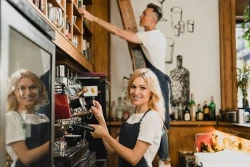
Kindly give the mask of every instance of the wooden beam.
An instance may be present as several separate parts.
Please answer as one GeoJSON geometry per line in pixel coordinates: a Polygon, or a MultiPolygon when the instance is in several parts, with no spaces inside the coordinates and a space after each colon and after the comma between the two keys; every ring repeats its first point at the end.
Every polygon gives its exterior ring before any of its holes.
{"type": "Polygon", "coordinates": [[[219,16],[220,24],[220,58],[221,64],[220,62],[221,80],[221,107],[222,111],[224,111],[228,109],[232,110],[236,110],[238,108],[237,103],[237,96],[236,75],[236,49],[235,28],[235,0],[219,0],[219,10],[220,18],[219,16]]]}

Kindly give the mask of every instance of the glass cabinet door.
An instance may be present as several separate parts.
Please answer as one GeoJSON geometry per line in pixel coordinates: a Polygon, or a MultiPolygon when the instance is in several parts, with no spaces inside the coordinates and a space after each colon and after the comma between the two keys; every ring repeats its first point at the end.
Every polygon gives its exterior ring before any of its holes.
{"type": "Polygon", "coordinates": [[[0,119],[0,154],[6,156],[1,156],[0,161],[0,166],[9,166],[16,164],[16,167],[33,165],[37,166],[50,167],[53,163],[53,138],[54,112],[54,106],[52,102],[54,102],[54,81],[55,45],[32,24],[7,2],[1,3],[1,45],[0,68],[1,79],[0,90],[1,99],[0,106],[1,110],[0,119]]]}

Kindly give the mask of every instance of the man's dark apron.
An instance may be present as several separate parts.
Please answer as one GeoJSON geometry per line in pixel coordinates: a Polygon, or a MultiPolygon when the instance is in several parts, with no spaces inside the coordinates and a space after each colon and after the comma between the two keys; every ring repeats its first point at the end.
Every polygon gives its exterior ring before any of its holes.
{"type": "MultiPolygon", "coordinates": [[[[43,144],[50,140],[50,124],[49,122],[47,123],[43,123],[36,125],[32,124],[28,124],[26,123],[24,127],[25,128],[28,126],[32,127],[31,128],[31,136],[27,138],[26,139],[25,141],[28,148],[28,149],[32,149],[42,145],[43,144]]],[[[46,154],[45,156],[33,163],[29,166],[27,167],[46,167],[50,167],[50,162],[51,162],[50,158],[50,154],[46,154]]],[[[26,167],[28,166],[26,166],[18,159],[16,163],[15,167],[26,167]]]]}
{"type": "Polygon", "coordinates": [[[171,81],[168,75],[165,74],[153,66],[144,55],[145,63],[146,63],[146,67],[148,68],[155,73],[159,81],[163,97],[165,100],[164,99],[165,107],[165,122],[164,124],[167,129],[169,129],[170,125],[169,106],[169,101],[170,91],[169,87],[171,86],[171,81]]]}
{"type": "MultiPolygon", "coordinates": [[[[121,127],[120,130],[119,139],[119,143],[123,145],[128,148],[133,149],[135,145],[139,134],[141,121],[150,109],[147,111],[146,111],[142,117],[139,122],[132,124],[126,123],[128,122],[123,122],[121,127]]],[[[119,156],[118,159],[118,167],[131,167],[133,166],[119,156]]],[[[148,167],[148,165],[144,157],[142,157],[142,158],[137,164],[135,167],[148,167]]]]}

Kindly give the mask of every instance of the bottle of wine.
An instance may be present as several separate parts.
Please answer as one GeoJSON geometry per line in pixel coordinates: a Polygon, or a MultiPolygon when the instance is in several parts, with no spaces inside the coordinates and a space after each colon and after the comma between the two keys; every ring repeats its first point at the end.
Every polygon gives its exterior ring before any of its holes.
{"type": "Polygon", "coordinates": [[[196,120],[199,121],[203,121],[204,117],[204,113],[202,112],[200,104],[198,104],[198,110],[196,114],[196,120]]]}
{"type": "Polygon", "coordinates": [[[122,100],[122,98],[120,97],[118,97],[118,104],[116,109],[117,117],[118,121],[122,121],[123,113],[122,100]]]}
{"type": "Polygon", "coordinates": [[[191,117],[191,121],[195,121],[196,119],[196,105],[194,99],[194,94],[191,94],[190,110],[191,117]]]}
{"type": "Polygon", "coordinates": [[[190,121],[191,120],[189,106],[187,105],[186,105],[185,110],[184,114],[185,112],[184,117],[185,122],[186,121],[190,121]]]}
{"type": "Polygon", "coordinates": [[[216,120],[216,104],[214,102],[214,96],[211,96],[211,101],[209,105],[209,108],[210,120],[216,120]]]}
{"type": "Polygon", "coordinates": [[[210,120],[210,116],[209,111],[210,113],[209,108],[207,104],[207,102],[205,99],[205,103],[203,107],[204,119],[205,121],[209,121],[210,120]]]}
{"type": "Polygon", "coordinates": [[[116,121],[117,117],[116,110],[116,104],[114,100],[112,103],[110,117],[111,115],[111,120],[114,121],[116,121]]]}
{"type": "Polygon", "coordinates": [[[110,106],[109,105],[109,101],[106,101],[106,120],[110,120],[110,115],[111,115],[109,110],[110,106]]]}
{"type": "Polygon", "coordinates": [[[178,116],[179,120],[183,120],[183,114],[184,116],[183,112],[183,108],[181,103],[179,103],[178,108],[178,116]]]}

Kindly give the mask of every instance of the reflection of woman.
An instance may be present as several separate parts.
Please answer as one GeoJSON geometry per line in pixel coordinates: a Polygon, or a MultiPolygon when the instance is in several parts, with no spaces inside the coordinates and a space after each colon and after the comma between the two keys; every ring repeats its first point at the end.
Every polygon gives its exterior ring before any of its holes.
{"type": "Polygon", "coordinates": [[[122,124],[120,131],[119,137],[115,140],[109,135],[100,104],[95,101],[96,107],[92,107],[91,110],[93,112],[99,123],[99,125],[89,125],[95,128],[95,131],[91,133],[93,137],[98,138],[102,138],[106,149],[110,153],[116,152],[119,156],[118,167],[130,167],[134,166],[139,167],[152,167],[152,162],[158,150],[159,149],[162,131],[162,127],[165,119],[165,110],[163,98],[159,84],[156,76],[151,70],[144,68],[135,71],[130,78],[128,85],[127,91],[128,93],[127,98],[135,107],[135,114],[132,114],[127,121],[122,124]]]}
{"type": "Polygon", "coordinates": [[[6,150],[9,154],[13,160],[12,167],[23,167],[27,166],[32,167],[45,167],[49,166],[48,152],[49,150],[49,121],[48,117],[42,114],[38,114],[35,110],[40,106],[45,104],[48,100],[46,89],[44,85],[38,77],[33,73],[26,70],[22,69],[17,71],[11,76],[10,83],[8,88],[7,103],[6,126],[6,150]]]}

